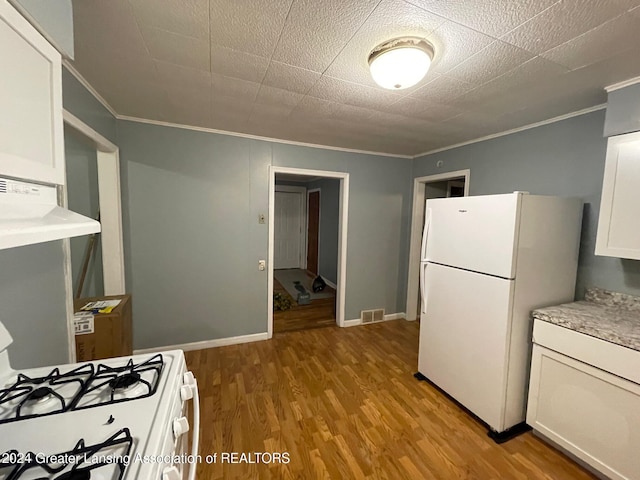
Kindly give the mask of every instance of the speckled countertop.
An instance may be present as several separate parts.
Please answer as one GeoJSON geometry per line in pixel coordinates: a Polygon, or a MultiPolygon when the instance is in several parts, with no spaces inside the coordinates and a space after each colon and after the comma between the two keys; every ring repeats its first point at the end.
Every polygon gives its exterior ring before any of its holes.
{"type": "Polygon", "coordinates": [[[640,297],[607,291],[599,288],[589,288],[585,296],[585,300],[556,306],[537,309],[532,312],[533,318],[561,326],[588,335],[626,347],[640,351],[640,297]]]}

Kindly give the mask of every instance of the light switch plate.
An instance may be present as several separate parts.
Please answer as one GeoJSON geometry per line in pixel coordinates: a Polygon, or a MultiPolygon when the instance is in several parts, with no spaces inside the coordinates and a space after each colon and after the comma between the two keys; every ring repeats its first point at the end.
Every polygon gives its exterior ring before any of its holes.
{"type": "Polygon", "coordinates": [[[258,267],[260,271],[264,271],[266,267],[266,261],[264,260],[259,260],[259,262],[258,267]]]}

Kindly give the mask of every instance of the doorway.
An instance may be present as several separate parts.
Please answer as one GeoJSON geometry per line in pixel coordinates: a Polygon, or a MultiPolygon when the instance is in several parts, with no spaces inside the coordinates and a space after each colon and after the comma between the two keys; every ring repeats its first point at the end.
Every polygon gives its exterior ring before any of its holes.
{"type": "Polygon", "coordinates": [[[425,217],[425,208],[426,200],[433,198],[440,198],[460,196],[469,196],[470,169],[466,169],[435,175],[415,178],[413,188],[413,200],[408,272],[406,310],[406,320],[416,320],[419,316],[420,303],[419,284],[420,250],[425,217]]]}
{"type": "Polygon", "coordinates": [[[317,189],[308,190],[307,195],[307,255],[307,271],[315,275],[319,275],[319,255],[320,211],[321,205],[320,201],[321,189],[317,189]]]}
{"type": "MultiPolygon", "coordinates": [[[[89,216],[96,217],[99,210],[101,228],[99,238],[92,250],[101,247],[93,258],[89,257],[89,264],[93,269],[90,281],[93,285],[90,290],[83,289],[84,294],[93,293],[108,295],[120,295],[125,293],[124,250],[123,246],[119,151],[118,147],[68,111],[63,110],[64,126],[74,138],[80,139],[79,150],[85,152],[81,155],[87,160],[95,161],[95,165],[86,165],[82,167],[90,173],[95,182],[91,188],[92,193],[86,193],[90,198],[91,211],[87,212],[89,216]]],[[[73,320],[73,298],[78,294],[78,289],[74,287],[74,273],[82,269],[78,264],[78,259],[84,260],[87,247],[80,244],[79,254],[73,254],[70,238],[62,241],[65,260],[65,279],[67,295],[67,325],[70,362],[75,362],[75,330],[73,320]]],[[[69,188],[76,188],[67,181],[62,190],[62,206],[68,207],[70,199],[69,188]]],[[[86,243],[88,237],[81,237],[86,243]]],[[[81,157],[73,160],[81,161],[81,157]]]]}
{"type": "Polygon", "coordinates": [[[269,337],[278,332],[344,324],[344,280],[346,272],[346,241],[349,177],[348,173],[278,167],[271,167],[269,196],[268,331],[269,337]],[[319,291],[314,291],[314,283],[325,286],[319,291]]]}

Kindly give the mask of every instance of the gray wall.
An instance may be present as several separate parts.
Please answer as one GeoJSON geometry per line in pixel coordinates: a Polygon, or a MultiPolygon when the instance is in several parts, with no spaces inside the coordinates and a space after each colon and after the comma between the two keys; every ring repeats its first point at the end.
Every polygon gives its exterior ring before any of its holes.
{"type": "Polygon", "coordinates": [[[106,138],[116,144],[116,120],[106,108],[64,67],[62,73],[63,95],[63,107],[106,138]]]}
{"type": "Polygon", "coordinates": [[[125,223],[125,247],[128,252],[127,284],[133,296],[135,349],[265,332],[267,305],[267,271],[257,271],[258,259],[267,259],[267,224],[258,224],[259,213],[267,215],[268,169],[271,154],[269,144],[241,138],[119,121],[118,134],[121,157],[128,179],[128,200],[123,206],[129,213],[130,222],[125,223]]]}
{"type": "Polygon", "coordinates": [[[609,136],[640,131],[640,84],[636,84],[624,88],[613,91],[608,94],[605,124],[604,129],[605,136],[609,136]]]}
{"type": "Polygon", "coordinates": [[[408,257],[411,176],[412,160],[305,147],[278,143],[273,143],[273,165],[280,166],[346,172],[350,173],[350,187],[346,284],[346,320],[359,318],[361,309],[385,308],[387,313],[403,312],[405,307],[408,257]]]}
{"type": "MultiPolygon", "coordinates": [[[[97,161],[96,149],[69,127],[65,127],[65,150],[67,181],[68,205],[71,210],[95,219],[99,209],[97,161]]],[[[88,267],[82,291],[82,297],[103,296],[104,292],[101,241],[98,233],[88,267]]],[[[77,289],[87,247],[91,236],[81,236],[70,239],[74,296],[77,289]]]]}
{"type": "Polygon", "coordinates": [[[316,189],[320,189],[320,214],[319,237],[319,262],[318,269],[321,276],[335,284],[337,283],[338,240],[339,232],[340,181],[337,179],[327,178],[312,182],[307,185],[308,190],[316,189]]]}
{"type": "Polygon", "coordinates": [[[576,295],[580,299],[586,286],[599,286],[607,289],[640,295],[640,262],[607,257],[595,257],[594,252],[607,140],[602,135],[605,114],[603,110],[485,141],[422,157],[415,160],[412,174],[416,177],[470,168],[470,195],[505,193],[520,190],[538,194],[581,197],[585,203],[576,295]],[[435,165],[440,159],[444,163],[440,169],[435,165]]]}
{"type": "Polygon", "coordinates": [[[268,226],[258,224],[258,213],[268,214],[268,166],[276,165],[351,172],[351,184],[347,278],[346,319],[358,318],[361,309],[384,307],[390,313],[403,310],[407,246],[408,193],[411,177],[411,162],[406,160],[285,145],[236,137],[118,120],[118,142],[128,187],[125,205],[129,220],[125,225],[125,248],[128,252],[127,284],[132,292],[135,322],[134,343],[136,349],[266,332],[267,292],[267,274],[257,270],[258,260],[267,258],[268,226]]]}
{"type": "Polygon", "coordinates": [[[41,244],[9,249],[0,251],[0,319],[15,340],[9,348],[10,360],[14,368],[28,368],[52,364],[66,363],[68,358],[66,311],[62,241],[54,241],[41,244]]]}
{"type": "Polygon", "coordinates": [[[64,56],[74,59],[74,40],[72,0],[10,0],[27,18],[31,17],[40,31],[64,56]]]}

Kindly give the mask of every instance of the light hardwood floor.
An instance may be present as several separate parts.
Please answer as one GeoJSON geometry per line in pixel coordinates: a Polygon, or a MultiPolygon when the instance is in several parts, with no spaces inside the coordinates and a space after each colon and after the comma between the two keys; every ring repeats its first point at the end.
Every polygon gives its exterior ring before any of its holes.
{"type": "Polygon", "coordinates": [[[417,364],[419,323],[398,320],[342,329],[333,327],[278,334],[271,340],[186,353],[187,361],[199,381],[202,407],[201,455],[218,453],[218,463],[198,466],[198,480],[271,478],[286,479],[522,479],[571,480],[594,478],[571,460],[528,433],[499,446],[487,437],[486,429],[430,384],[413,379],[417,364]],[[289,452],[290,464],[222,464],[219,460],[222,452],[289,452]]]}
{"type": "Polygon", "coordinates": [[[274,333],[276,333],[331,326],[335,326],[335,290],[328,286],[325,287],[325,291],[333,294],[333,297],[329,298],[312,300],[311,304],[305,305],[298,305],[296,301],[288,293],[278,280],[274,278],[274,293],[280,293],[288,297],[292,300],[293,306],[290,310],[282,311],[275,311],[273,316],[274,326],[274,333]]]}

